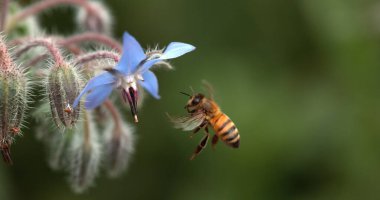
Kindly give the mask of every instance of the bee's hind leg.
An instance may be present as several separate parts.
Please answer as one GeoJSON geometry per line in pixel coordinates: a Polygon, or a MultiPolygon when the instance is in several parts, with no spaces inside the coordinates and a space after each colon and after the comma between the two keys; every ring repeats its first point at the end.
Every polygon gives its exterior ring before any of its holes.
{"type": "Polygon", "coordinates": [[[215,134],[212,139],[212,147],[214,150],[217,143],[218,143],[219,137],[215,134]]]}
{"type": "Polygon", "coordinates": [[[192,160],[206,147],[208,139],[209,139],[209,135],[211,134],[209,134],[207,126],[205,128],[206,134],[202,139],[198,145],[195,151],[191,157],[190,156],[190,160],[192,160]]]}

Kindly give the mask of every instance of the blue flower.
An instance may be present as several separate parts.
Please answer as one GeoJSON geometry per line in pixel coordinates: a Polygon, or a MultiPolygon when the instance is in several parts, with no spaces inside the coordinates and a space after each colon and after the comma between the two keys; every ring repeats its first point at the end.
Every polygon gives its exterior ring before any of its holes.
{"type": "Polygon", "coordinates": [[[158,93],[158,81],[154,73],[149,69],[154,65],[169,59],[175,58],[183,55],[195,49],[195,47],[188,44],[177,42],[172,42],[163,50],[156,50],[151,52],[145,53],[140,45],[135,38],[126,32],[123,34],[123,53],[118,64],[113,68],[91,79],[87,84],[73,103],[73,107],[77,106],[82,96],[88,92],[85,103],[85,109],[92,109],[97,107],[104,102],[111,93],[113,89],[117,88],[121,89],[123,99],[129,103],[133,117],[137,123],[137,103],[138,97],[137,84],[139,84],[153,96],[154,98],[159,99],[160,97],[158,93]]]}

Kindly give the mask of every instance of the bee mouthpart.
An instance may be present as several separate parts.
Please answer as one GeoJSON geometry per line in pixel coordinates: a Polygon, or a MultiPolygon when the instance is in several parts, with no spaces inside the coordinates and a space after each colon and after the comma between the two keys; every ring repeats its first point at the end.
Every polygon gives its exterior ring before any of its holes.
{"type": "Polygon", "coordinates": [[[131,113],[134,119],[135,123],[138,123],[137,110],[137,106],[138,94],[137,90],[129,86],[128,91],[124,89],[122,91],[122,96],[125,102],[129,101],[128,102],[131,110],[131,113]]]}

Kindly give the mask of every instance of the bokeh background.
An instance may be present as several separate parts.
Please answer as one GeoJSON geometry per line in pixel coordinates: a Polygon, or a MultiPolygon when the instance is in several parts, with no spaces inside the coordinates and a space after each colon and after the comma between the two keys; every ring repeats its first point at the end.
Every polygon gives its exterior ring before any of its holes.
{"type": "MultiPolygon", "coordinates": [[[[138,140],[134,157],[128,170],[122,177],[112,180],[102,177],[97,179],[96,186],[81,195],[73,194],[66,181],[66,174],[52,171],[46,163],[46,152],[42,144],[35,139],[34,127],[30,127],[13,148],[14,166],[0,165],[0,199],[44,200],[149,199],[179,199],[183,200],[202,199],[218,200],[231,199],[380,199],[380,6],[380,2],[375,0],[296,0],[292,1],[272,0],[191,0],[155,0],[133,1],[111,0],[105,2],[115,17],[113,35],[119,39],[125,29],[135,36],[143,46],[158,44],[162,46],[172,41],[182,41],[195,45],[198,50],[171,62],[177,68],[173,71],[157,70],[162,99],[157,101],[149,97],[140,113],[140,123],[135,126],[138,140]],[[214,86],[216,100],[237,125],[241,134],[241,147],[234,150],[220,142],[214,152],[209,146],[193,162],[188,159],[201,138],[201,134],[189,140],[188,134],[172,128],[166,116],[166,112],[176,115],[185,114],[183,107],[187,99],[179,91],[190,91],[190,85],[197,91],[201,91],[201,80],[207,80],[214,86]]],[[[71,34],[74,26],[73,8],[62,8],[40,15],[41,25],[45,27],[47,32],[71,34]]],[[[23,0],[21,4],[26,5],[34,1],[23,0]]]]}

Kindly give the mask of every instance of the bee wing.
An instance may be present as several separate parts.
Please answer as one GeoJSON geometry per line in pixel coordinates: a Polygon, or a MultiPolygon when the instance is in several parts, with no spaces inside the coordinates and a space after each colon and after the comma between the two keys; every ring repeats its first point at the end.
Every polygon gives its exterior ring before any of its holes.
{"type": "Polygon", "coordinates": [[[207,81],[206,80],[202,80],[202,83],[204,88],[207,92],[211,100],[215,99],[214,98],[214,89],[212,85],[207,81]]]}
{"type": "Polygon", "coordinates": [[[206,115],[202,112],[195,114],[186,116],[178,117],[174,118],[169,116],[170,120],[174,123],[174,127],[186,131],[194,130],[196,128],[200,126],[205,119],[206,115]]]}

